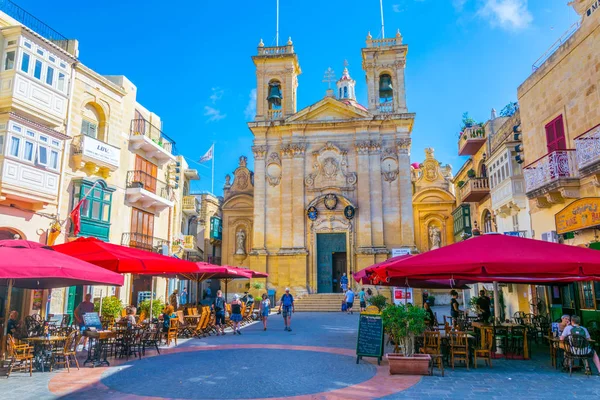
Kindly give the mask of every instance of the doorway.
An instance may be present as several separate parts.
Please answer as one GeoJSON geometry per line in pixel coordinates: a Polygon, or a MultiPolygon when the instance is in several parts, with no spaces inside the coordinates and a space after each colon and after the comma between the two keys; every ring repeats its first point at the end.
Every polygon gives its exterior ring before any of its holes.
{"type": "Polygon", "coordinates": [[[340,283],[340,279],[343,273],[347,272],[346,255],[346,233],[319,233],[317,236],[317,293],[335,293],[341,291],[340,283]]]}

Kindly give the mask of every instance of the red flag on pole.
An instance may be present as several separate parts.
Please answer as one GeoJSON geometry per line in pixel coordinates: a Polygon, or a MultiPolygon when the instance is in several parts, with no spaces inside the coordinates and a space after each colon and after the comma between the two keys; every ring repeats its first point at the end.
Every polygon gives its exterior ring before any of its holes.
{"type": "Polygon", "coordinates": [[[74,236],[76,236],[80,233],[81,225],[80,214],[81,216],[81,206],[86,199],[85,198],[81,200],[80,200],[70,214],[71,219],[73,224],[73,232],[74,236]]]}

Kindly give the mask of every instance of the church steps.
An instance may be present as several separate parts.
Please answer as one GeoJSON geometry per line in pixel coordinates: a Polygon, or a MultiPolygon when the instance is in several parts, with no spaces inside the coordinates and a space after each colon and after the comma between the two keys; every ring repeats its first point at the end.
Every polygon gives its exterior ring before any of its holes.
{"type": "Polygon", "coordinates": [[[295,310],[298,312],[341,312],[341,304],[344,299],[344,294],[338,293],[333,293],[331,294],[310,294],[295,301],[295,310]]]}

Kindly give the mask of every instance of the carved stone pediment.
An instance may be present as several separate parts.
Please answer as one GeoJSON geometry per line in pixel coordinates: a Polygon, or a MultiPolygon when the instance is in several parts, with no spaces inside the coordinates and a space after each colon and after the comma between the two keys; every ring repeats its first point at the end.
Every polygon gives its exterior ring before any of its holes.
{"type": "Polygon", "coordinates": [[[226,199],[230,197],[235,194],[244,193],[252,194],[254,189],[254,179],[253,172],[247,168],[247,157],[241,156],[239,160],[239,164],[238,168],[234,171],[233,184],[226,176],[226,184],[224,190],[224,196],[226,199]]]}
{"type": "Polygon", "coordinates": [[[329,142],[318,151],[313,152],[313,172],[307,175],[305,179],[305,184],[309,190],[316,191],[332,188],[336,188],[344,190],[354,190],[357,182],[357,175],[353,172],[348,172],[347,155],[347,151],[342,150],[333,143],[329,142]]]}

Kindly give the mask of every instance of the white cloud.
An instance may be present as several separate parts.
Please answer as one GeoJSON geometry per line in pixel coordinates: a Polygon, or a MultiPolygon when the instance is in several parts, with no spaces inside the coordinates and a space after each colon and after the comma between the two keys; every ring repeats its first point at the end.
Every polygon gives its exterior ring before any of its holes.
{"type": "Polygon", "coordinates": [[[452,2],[455,9],[460,12],[461,11],[465,8],[464,7],[468,0],[453,0],[452,2]]]}
{"type": "Polygon", "coordinates": [[[209,106],[205,106],[204,109],[204,116],[208,117],[207,121],[210,122],[215,122],[224,119],[226,116],[226,114],[222,114],[220,110],[214,108],[209,106]]]}
{"type": "Polygon", "coordinates": [[[533,19],[531,14],[528,9],[528,0],[485,0],[485,4],[478,10],[477,14],[490,22],[492,26],[499,26],[505,29],[512,30],[519,30],[529,27],[533,19]]]}
{"type": "Polygon", "coordinates": [[[403,11],[402,6],[401,8],[401,4],[394,4],[393,3],[392,8],[395,13],[399,13],[403,11]]]}
{"type": "Polygon", "coordinates": [[[244,111],[244,114],[247,120],[252,120],[255,118],[256,114],[256,105],[257,93],[256,88],[255,88],[250,91],[248,104],[247,105],[244,111]]]}
{"type": "Polygon", "coordinates": [[[223,97],[224,91],[218,87],[213,87],[211,96],[209,97],[212,103],[214,104],[223,97]]]}

